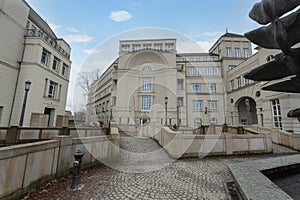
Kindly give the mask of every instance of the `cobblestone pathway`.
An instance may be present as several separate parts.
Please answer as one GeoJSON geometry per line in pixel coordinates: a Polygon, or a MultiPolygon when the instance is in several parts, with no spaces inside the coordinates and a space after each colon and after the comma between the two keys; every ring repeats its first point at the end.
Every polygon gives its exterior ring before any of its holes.
{"type": "Polygon", "coordinates": [[[163,150],[153,141],[147,138],[122,138],[121,143],[121,147],[127,151],[122,151],[120,162],[110,167],[104,166],[89,170],[84,172],[82,176],[82,189],[75,191],[69,189],[71,182],[71,176],[67,177],[62,180],[55,180],[55,183],[51,183],[45,186],[34,193],[26,196],[24,199],[53,199],[57,200],[66,199],[85,199],[89,200],[102,199],[227,199],[223,183],[233,180],[227,166],[230,163],[234,163],[266,158],[295,152],[280,146],[274,144],[274,150],[275,154],[269,155],[218,157],[214,157],[202,159],[186,159],[174,161],[168,157],[167,153],[163,150]]]}

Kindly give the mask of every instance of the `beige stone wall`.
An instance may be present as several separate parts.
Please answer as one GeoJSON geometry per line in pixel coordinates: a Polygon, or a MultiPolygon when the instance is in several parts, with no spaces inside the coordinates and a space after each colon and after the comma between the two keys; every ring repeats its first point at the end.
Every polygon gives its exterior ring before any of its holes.
{"type": "Polygon", "coordinates": [[[42,114],[38,113],[32,113],[31,115],[30,126],[35,127],[47,127],[48,125],[49,115],[42,114]]]}

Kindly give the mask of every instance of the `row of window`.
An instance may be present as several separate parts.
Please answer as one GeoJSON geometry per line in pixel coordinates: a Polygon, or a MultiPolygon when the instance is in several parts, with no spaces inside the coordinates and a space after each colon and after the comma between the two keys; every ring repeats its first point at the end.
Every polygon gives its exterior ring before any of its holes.
{"type": "Polygon", "coordinates": [[[108,94],[110,94],[112,90],[112,86],[110,86],[106,88],[101,92],[96,95],[96,100],[98,100],[107,95],[108,94]]]}
{"type": "Polygon", "coordinates": [[[248,85],[252,83],[253,81],[242,77],[240,76],[235,79],[230,80],[230,89],[233,90],[241,88],[248,85]]]}
{"type": "Polygon", "coordinates": [[[204,62],[204,61],[208,62],[212,62],[217,60],[217,57],[205,56],[207,57],[202,57],[196,56],[198,57],[182,57],[178,59],[177,60],[177,61],[186,62],[186,61],[189,62],[204,62]]]}
{"type": "MultiPolygon", "coordinates": [[[[194,121],[194,127],[196,128],[201,127],[202,123],[202,119],[200,118],[195,118],[194,121]]],[[[217,124],[218,122],[217,118],[210,118],[209,123],[212,124],[217,124]]]]}
{"type": "Polygon", "coordinates": [[[110,101],[106,101],[106,102],[101,103],[103,104],[99,104],[95,106],[95,110],[96,114],[104,113],[110,109],[110,101]]]}
{"type": "MultiPolygon", "coordinates": [[[[234,57],[238,58],[242,57],[241,53],[241,49],[239,48],[234,48],[234,55],[232,52],[232,48],[230,47],[226,47],[226,57],[234,57]]],[[[249,48],[243,48],[243,57],[245,58],[249,58],[249,48]]]]}
{"type": "MultiPolygon", "coordinates": [[[[69,66],[63,62],[58,58],[55,56],[54,55],[52,62],[52,64],[51,69],[56,72],[59,73],[64,76],[67,77],[69,72],[69,66]],[[61,72],[60,70],[61,67],[61,72]]],[[[51,53],[45,49],[43,49],[41,59],[41,63],[44,65],[49,66],[49,65],[51,62],[51,53]]]]}
{"type": "Polygon", "coordinates": [[[162,51],[162,50],[171,51],[175,50],[175,44],[173,43],[164,43],[166,44],[161,43],[157,43],[151,44],[152,43],[148,43],[144,44],[131,44],[133,45],[127,44],[121,45],[121,52],[125,52],[136,51],[144,49],[152,49],[162,51]]]}
{"type": "Polygon", "coordinates": [[[207,92],[210,93],[217,93],[217,84],[215,83],[199,84],[201,83],[194,83],[193,85],[192,83],[192,88],[194,93],[198,94],[200,93],[204,93],[203,88],[205,84],[207,87],[207,92]]]}
{"type": "Polygon", "coordinates": [[[192,76],[220,76],[220,75],[219,71],[217,67],[190,67],[189,70],[189,74],[187,75],[192,76]]]}
{"type": "MultiPolygon", "coordinates": [[[[204,111],[217,111],[217,106],[218,102],[215,100],[208,100],[207,103],[207,108],[206,106],[204,111]]],[[[193,110],[196,111],[203,111],[203,100],[193,100],[193,110]]]]}

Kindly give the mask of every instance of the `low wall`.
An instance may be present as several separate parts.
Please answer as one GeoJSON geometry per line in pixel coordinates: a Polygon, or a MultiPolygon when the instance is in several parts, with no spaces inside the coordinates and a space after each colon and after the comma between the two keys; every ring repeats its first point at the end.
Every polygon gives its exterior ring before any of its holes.
{"type": "Polygon", "coordinates": [[[71,136],[56,136],[51,140],[44,141],[25,144],[15,145],[0,148],[0,199],[5,198],[15,199],[24,194],[29,190],[36,187],[44,182],[56,177],[62,177],[69,173],[73,166],[74,158],[74,154],[77,150],[81,150],[84,154],[82,164],[86,166],[95,164],[99,161],[111,160],[118,159],[119,155],[119,147],[120,137],[116,130],[111,136],[98,136],[92,137],[74,138],[71,136]]]}
{"type": "Polygon", "coordinates": [[[225,133],[218,135],[184,135],[177,133],[173,131],[167,127],[164,127],[160,133],[155,135],[154,139],[158,141],[161,146],[163,146],[172,158],[195,157],[200,157],[210,155],[229,155],[244,154],[267,153],[272,153],[272,139],[270,133],[265,134],[261,134],[255,133],[256,134],[249,133],[241,135],[225,133]]]}
{"type": "Polygon", "coordinates": [[[297,134],[288,132],[278,129],[275,128],[271,130],[272,135],[272,139],[274,143],[278,144],[292,148],[296,150],[300,150],[300,134],[297,134]]]}

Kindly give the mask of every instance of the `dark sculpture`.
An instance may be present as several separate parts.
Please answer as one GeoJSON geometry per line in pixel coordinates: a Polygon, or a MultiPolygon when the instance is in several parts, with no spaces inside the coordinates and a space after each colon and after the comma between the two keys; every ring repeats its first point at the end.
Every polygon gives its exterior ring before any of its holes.
{"type": "MultiPolygon", "coordinates": [[[[253,70],[244,76],[245,78],[257,81],[271,81],[287,77],[291,77],[284,81],[262,88],[264,90],[293,93],[300,93],[300,48],[291,48],[300,42],[300,9],[287,15],[282,17],[285,13],[289,12],[296,8],[300,5],[300,0],[263,0],[259,3],[256,3],[249,14],[250,18],[263,25],[270,24],[244,34],[248,39],[254,43],[262,47],[272,49],[278,49],[282,50],[282,53],[276,55],[273,60],[253,70]]],[[[300,117],[300,113],[298,109],[289,112],[288,117],[300,117]]]]}

